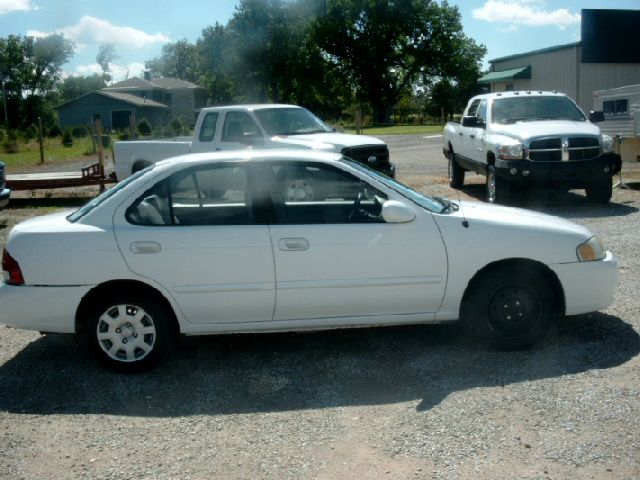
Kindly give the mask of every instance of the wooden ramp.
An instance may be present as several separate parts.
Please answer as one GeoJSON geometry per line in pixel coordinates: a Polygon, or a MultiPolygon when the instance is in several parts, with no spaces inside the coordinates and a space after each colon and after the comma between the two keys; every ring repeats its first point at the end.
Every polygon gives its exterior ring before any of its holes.
{"type": "Polygon", "coordinates": [[[51,189],[83,186],[98,185],[104,188],[104,185],[110,183],[116,183],[115,175],[107,176],[100,174],[100,169],[98,163],[84,168],[79,172],[45,172],[7,175],[6,180],[7,188],[18,191],[19,190],[51,189]]]}

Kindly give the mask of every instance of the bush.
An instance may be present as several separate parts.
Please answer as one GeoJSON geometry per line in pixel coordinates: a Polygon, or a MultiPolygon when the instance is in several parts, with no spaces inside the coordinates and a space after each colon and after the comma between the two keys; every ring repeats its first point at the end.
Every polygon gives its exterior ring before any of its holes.
{"type": "Polygon", "coordinates": [[[63,135],[62,136],[61,142],[63,146],[67,147],[71,147],[73,145],[74,141],[72,133],[70,129],[66,129],[63,135]]]}
{"type": "Polygon", "coordinates": [[[136,124],[138,134],[142,136],[147,136],[151,135],[152,131],[152,128],[150,123],[146,118],[142,118],[142,119],[138,121],[137,126],[136,124]]]}
{"type": "Polygon", "coordinates": [[[15,130],[9,130],[6,135],[2,143],[5,153],[19,153],[19,147],[18,136],[15,130]]]}
{"type": "Polygon", "coordinates": [[[88,136],[89,132],[87,127],[83,125],[78,125],[80,126],[74,126],[70,132],[74,139],[75,138],[84,138],[88,136]]]}
{"type": "Polygon", "coordinates": [[[38,129],[36,125],[32,124],[28,127],[22,132],[22,136],[25,142],[29,142],[29,141],[37,138],[38,136],[38,129]]]}
{"type": "Polygon", "coordinates": [[[118,132],[117,134],[117,138],[120,140],[129,140],[130,136],[130,135],[129,131],[125,130],[118,132]]]}
{"type": "Polygon", "coordinates": [[[54,138],[57,137],[62,136],[62,132],[59,126],[57,125],[53,125],[49,130],[46,135],[50,138],[54,138]]]}

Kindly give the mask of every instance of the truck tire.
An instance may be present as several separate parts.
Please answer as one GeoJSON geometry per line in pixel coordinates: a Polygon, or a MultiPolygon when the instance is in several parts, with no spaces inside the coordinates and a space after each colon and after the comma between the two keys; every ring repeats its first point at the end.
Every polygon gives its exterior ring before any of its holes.
{"type": "Polygon", "coordinates": [[[587,186],[585,190],[587,198],[590,202],[600,204],[607,204],[610,200],[612,196],[612,180],[608,178],[607,180],[587,186]]]}
{"type": "Polygon", "coordinates": [[[448,158],[448,167],[449,183],[451,188],[458,189],[462,187],[464,183],[465,171],[455,160],[455,155],[453,149],[450,148],[448,158]]]}
{"type": "Polygon", "coordinates": [[[488,203],[509,204],[512,198],[512,188],[510,183],[506,180],[496,175],[494,166],[489,166],[488,168],[486,180],[486,199],[488,203]]]}

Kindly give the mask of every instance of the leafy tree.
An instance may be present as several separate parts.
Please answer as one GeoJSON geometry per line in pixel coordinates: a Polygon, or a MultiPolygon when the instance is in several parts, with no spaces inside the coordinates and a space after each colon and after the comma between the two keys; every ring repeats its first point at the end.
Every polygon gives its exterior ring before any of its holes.
{"type": "Polygon", "coordinates": [[[374,121],[382,123],[389,122],[392,109],[405,92],[420,83],[427,84],[435,77],[452,77],[462,70],[477,70],[485,49],[464,35],[458,8],[449,6],[446,0],[440,4],[426,0],[331,0],[328,5],[327,13],[316,21],[313,35],[315,42],[321,49],[327,61],[333,65],[355,92],[358,101],[369,103],[374,111],[374,121]]]}
{"type": "Polygon", "coordinates": [[[114,44],[110,43],[106,43],[99,46],[99,50],[96,57],[96,61],[100,66],[102,70],[102,77],[104,82],[109,82],[112,78],[110,72],[111,72],[110,63],[117,59],[117,57],[114,44]]]}
{"type": "Polygon", "coordinates": [[[61,101],[64,102],[71,100],[87,93],[104,88],[106,85],[104,77],[98,74],[94,74],[90,76],[71,76],[64,79],[61,83],[59,89],[59,93],[61,101]]]}
{"type": "Polygon", "coordinates": [[[152,76],[159,77],[174,77],[193,82],[197,81],[199,60],[196,46],[185,39],[176,42],[163,45],[161,57],[145,62],[145,66],[151,72],[152,76]]]}

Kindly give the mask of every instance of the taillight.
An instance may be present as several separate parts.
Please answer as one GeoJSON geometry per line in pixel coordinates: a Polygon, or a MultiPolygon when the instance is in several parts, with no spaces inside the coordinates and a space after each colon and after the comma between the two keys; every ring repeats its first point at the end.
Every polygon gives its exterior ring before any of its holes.
{"type": "Polygon", "coordinates": [[[11,256],[6,250],[3,251],[2,264],[2,269],[8,273],[7,283],[14,285],[24,285],[24,278],[18,263],[11,256]]]}

